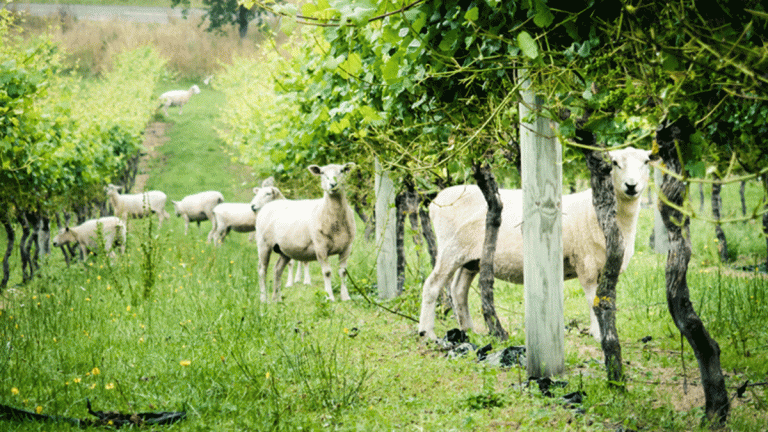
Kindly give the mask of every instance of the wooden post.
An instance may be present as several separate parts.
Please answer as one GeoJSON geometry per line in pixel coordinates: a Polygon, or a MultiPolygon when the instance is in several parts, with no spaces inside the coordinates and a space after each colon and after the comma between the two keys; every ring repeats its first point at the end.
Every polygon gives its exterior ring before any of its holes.
{"type": "Polygon", "coordinates": [[[396,218],[394,185],[387,172],[383,170],[377,157],[375,161],[375,182],[376,200],[375,209],[376,231],[376,242],[379,247],[379,253],[377,257],[377,282],[380,298],[385,299],[395,298],[397,294],[397,264],[395,223],[396,218]]]}
{"type": "Polygon", "coordinates": [[[542,117],[537,117],[530,123],[525,123],[530,115],[534,115],[544,102],[530,90],[530,82],[525,82],[522,102],[519,106],[521,123],[520,130],[522,165],[523,212],[523,225],[525,321],[528,375],[534,377],[546,377],[562,373],[564,369],[563,259],[562,230],[562,150],[553,135],[550,121],[542,117]]]}

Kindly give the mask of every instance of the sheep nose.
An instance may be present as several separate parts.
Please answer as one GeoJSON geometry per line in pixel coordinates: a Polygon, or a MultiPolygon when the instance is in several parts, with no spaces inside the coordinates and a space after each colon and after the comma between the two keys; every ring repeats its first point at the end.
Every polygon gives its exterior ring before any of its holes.
{"type": "Polygon", "coordinates": [[[258,210],[259,209],[255,206],[257,205],[251,205],[251,208],[253,212],[257,212],[258,210]]]}
{"type": "Polygon", "coordinates": [[[632,196],[637,194],[638,193],[636,189],[637,185],[638,184],[635,184],[625,183],[626,191],[627,195],[628,195],[632,196]]]}

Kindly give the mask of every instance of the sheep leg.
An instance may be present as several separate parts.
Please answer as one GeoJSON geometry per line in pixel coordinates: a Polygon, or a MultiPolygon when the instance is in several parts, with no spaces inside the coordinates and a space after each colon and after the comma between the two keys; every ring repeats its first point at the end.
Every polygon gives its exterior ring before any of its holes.
{"type": "MultiPolygon", "coordinates": [[[[333,293],[331,277],[331,267],[326,254],[318,251],[317,255],[317,259],[321,266],[324,282],[324,286],[325,290],[329,297],[330,301],[335,301],[335,297],[333,293]]],[[[346,290],[345,285],[342,285],[344,290],[346,290]]],[[[341,275],[341,267],[339,271],[341,275]]],[[[344,283],[342,278],[342,284],[344,283]]]]}
{"type": "Polygon", "coordinates": [[[189,225],[190,221],[188,215],[184,214],[183,217],[185,224],[185,228],[184,235],[187,236],[188,234],[189,225]]]}
{"type": "Polygon", "coordinates": [[[266,245],[260,244],[258,246],[259,263],[258,276],[259,274],[260,299],[262,303],[266,303],[267,299],[266,292],[266,285],[267,269],[269,264],[271,252],[270,248],[266,245]]]}
{"type": "Polygon", "coordinates": [[[347,247],[339,256],[339,268],[338,272],[340,279],[340,296],[342,301],[347,301],[351,299],[347,288],[346,283],[347,269],[346,271],[348,257],[349,257],[351,252],[351,248],[347,247]]]}
{"type": "Polygon", "coordinates": [[[311,285],[311,279],[309,267],[309,262],[299,262],[299,264],[303,267],[304,275],[304,279],[303,283],[306,285],[311,285]]]}
{"type": "Polygon", "coordinates": [[[295,260],[291,260],[287,265],[288,270],[287,274],[288,274],[285,286],[287,287],[285,288],[292,287],[296,278],[294,276],[294,268],[298,271],[297,267],[296,262],[295,260]]]}
{"type": "Polygon", "coordinates": [[[275,265],[273,287],[274,285],[273,294],[273,302],[281,301],[281,280],[282,274],[287,264],[291,261],[288,257],[283,255],[279,255],[279,257],[275,265]]]}
{"type": "Polygon", "coordinates": [[[207,241],[209,243],[214,242],[216,229],[216,220],[214,215],[212,211],[208,211],[205,213],[209,221],[211,221],[212,227],[209,233],[208,232],[207,241]]]}
{"type": "Polygon", "coordinates": [[[473,280],[478,273],[464,268],[460,268],[455,275],[451,289],[453,305],[460,330],[474,330],[472,319],[468,306],[468,294],[470,286],[473,280]]]}
{"type": "Polygon", "coordinates": [[[580,280],[584,291],[590,315],[590,334],[599,342],[602,340],[600,330],[599,323],[593,308],[595,298],[598,285],[597,280],[580,280]]]}
{"type": "Polygon", "coordinates": [[[427,278],[423,286],[422,302],[418,329],[419,335],[427,337],[431,339],[437,339],[434,331],[436,302],[441,290],[452,278],[457,269],[456,263],[448,262],[442,256],[438,256],[436,266],[427,278]]]}

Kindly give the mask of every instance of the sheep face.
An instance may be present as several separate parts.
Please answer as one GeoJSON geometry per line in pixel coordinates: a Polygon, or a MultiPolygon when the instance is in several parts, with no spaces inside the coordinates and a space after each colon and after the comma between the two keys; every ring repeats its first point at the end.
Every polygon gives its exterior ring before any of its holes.
{"type": "Polygon", "coordinates": [[[263,206],[269,202],[279,199],[285,199],[285,198],[278,188],[273,186],[267,187],[256,187],[252,189],[255,195],[251,202],[250,201],[251,208],[254,213],[258,212],[263,206]]]}
{"type": "Polygon", "coordinates": [[[59,247],[65,244],[75,242],[77,241],[74,235],[68,226],[59,230],[58,234],[53,238],[52,243],[54,247],[59,247]]]}
{"type": "Polygon", "coordinates": [[[117,186],[110,183],[106,186],[105,187],[105,193],[108,195],[118,194],[122,189],[122,187],[121,186],[117,186]]]}
{"type": "Polygon", "coordinates": [[[181,202],[173,200],[172,199],[172,203],[174,207],[176,216],[178,217],[182,216],[183,212],[182,209],[181,202]]]}
{"type": "Polygon", "coordinates": [[[337,193],[342,190],[345,176],[356,164],[350,162],[342,165],[331,164],[321,167],[317,165],[312,165],[307,168],[314,175],[321,177],[321,188],[327,193],[332,194],[337,193]]]}
{"type": "Polygon", "coordinates": [[[199,94],[201,92],[198,86],[197,85],[193,85],[190,89],[193,94],[199,94]]]}
{"type": "Polygon", "coordinates": [[[615,150],[608,153],[612,161],[612,170],[611,174],[615,190],[619,198],[635,200],[640,196],[648,184],[649,178],[649,165],[651,152],[649,151],[632,148],[627,148],[619,150],[615,150]]]}

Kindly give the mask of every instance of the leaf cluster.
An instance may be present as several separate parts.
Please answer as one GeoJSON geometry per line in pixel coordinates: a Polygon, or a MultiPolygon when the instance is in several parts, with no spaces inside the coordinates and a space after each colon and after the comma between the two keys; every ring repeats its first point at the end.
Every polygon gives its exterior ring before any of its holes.
{"type": "Polygon", "coordinates": [[[122,55],[116,59],[114,69],[99,82],[84,82],[75,77],[60,73],[59,49],[47,40],[39,39],[27,45],[12,38],[7,32],[0,36],[9,42],[0,48],[0,161],[0,200],[7,216],[13,216],[16,211],[52,211],[84,204],[101,195],[104,184],[123,175],[131,158],[138,153],[144,126],[154,107],[152,93],[164,63],[150,48],[142,48],[122,55]]]}

